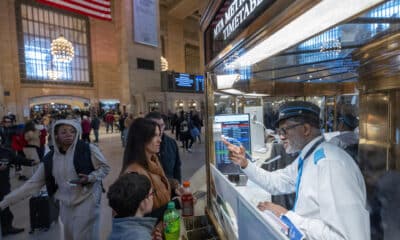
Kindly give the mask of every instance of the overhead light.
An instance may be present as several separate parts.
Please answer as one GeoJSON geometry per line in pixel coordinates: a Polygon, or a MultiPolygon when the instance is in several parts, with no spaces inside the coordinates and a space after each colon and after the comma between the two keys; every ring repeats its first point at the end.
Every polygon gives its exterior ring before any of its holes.
{"type": "Polygon", "coordinates": [[[69,63],[73,59],[74,55],[74,48],[71,42],[69,41],[61,35],[56,39],[51,42],[51,53],[54,58],[54,61],[58,62],[69,63]]]}
{"type": "Polygon", "coordinates": [[[232,89],[233,88],[229,89],[224,89],[219,91],[221,91],[229,94],[236,95],[242,95],[245,93],[243,92],[242,92],[236,89],[232,89]]]}
{"type": "Polygon", "coordinates": [[[255,93],[248,93],[244,94],[244,96],[256,97],[271,96],[269,94],[265,94],[255,93]]]}
{"type": "Polygon", "coordinates": [[[262,60],[272,56],[298,43],[302,42],[311,37],[338,24],[355,15],[380,3],[384,2],[384,0],[354,0],[350,1],[346,0],[325,0],[320,2],[303,14],[264,40],[237,59],[233,64],[235,65],[246,66],[252,65],[262,60]]]}
{"type": "Polygon", "coordinates": [[[232,88],[233,84],[241,79],[239,74],[228,74],[226,75],[218,75],[216,76],[217,80],[217,89],[232,88]]]}
{"type": "Polygon", "coordinates": [[[228,99],[231,97],[228,95],[224,95],[220,96],[220,99],[228,99]]]}

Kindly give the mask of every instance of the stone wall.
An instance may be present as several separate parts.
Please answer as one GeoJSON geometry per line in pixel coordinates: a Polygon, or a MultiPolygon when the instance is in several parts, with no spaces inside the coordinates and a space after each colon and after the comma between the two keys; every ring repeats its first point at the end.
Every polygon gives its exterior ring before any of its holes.
{"type": "MultiPolygon", "coordinates": [[[[0,117],[10,111],[16,113],[20,122],[26,120],[23,115],[29,112],[30,99],[40,96],[76,96],[90,99],[92,106],[98,107],[98,102],[102,99],[119,99],[121,107],[126,106],[127,111],[136,114],[147,111],[148,103],[156,101],[161,102],[163,111],[173,110],[174,96],[178,99],[184,99],[199,98],[187,93],[185,97],[180,94],[161,92],[160,60],[161,52],[161,41],[157,47],[135,43],[133,39],[133,8],[132,0],[118,0],[112,1],[113,21],[109,22],[90,18],[90,33],[93,86],[77,86],[54,84],[28,84],[20,82],[15,12],[15,0],[0,0],[0,117]],[[154,61],[155,65],[155,70],[145,70],[137,68],[137,58],[142,58],[154,61]],[[10,96],[4,96],[4,92],[8,92],[10,96]]],[[[169,68],[181,72],[185,72],[184,44],[187,42],[196,43],[196,37],[192,36],[185,40],[184,33],[184,20],[173,17],[164,13],[160,16],[158,28],[160,33],[160,24],[163,24],[163,31],[165,42],[166,57],[169,63],[169,68]]]]}
{"type": "Polygon", "coordinates": [[[129,94],[122,94],[122,89],[120,71],[121,59],[119,58],[120,42],[119,33],[116,27],[116,21],[109,22],[97,20],[90,18],[90,31],[93,83],[93,87],[88,87],[53,84],[31,84],[21,83],[19,73],[19,65],[16,27],[15,6],[14,0],[2,0],[0,3],[0,83],[2,91],[0,93],[0,116],[10,111],[16,113],[19,121],[24,121],[24,112],[29,112],[29,99],[34,97],[58,95],[67,96],[81,96],[90,99],[92,104],[97,106],[99,99],[119,99],[123,105],[129,102],[129,94]],[[4,91],[10,92],[10,96],[4,96],[4,91]]]}

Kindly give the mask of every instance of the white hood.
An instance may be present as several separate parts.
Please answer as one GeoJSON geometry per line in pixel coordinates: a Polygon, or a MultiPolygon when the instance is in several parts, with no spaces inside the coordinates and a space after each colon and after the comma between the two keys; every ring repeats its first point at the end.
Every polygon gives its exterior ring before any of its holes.
{"type": "Polygon", "coordinates": [[[58,145],[56,143],[55,138],[56,140],[55,133],[55,129],[57,125],[68,125],[73,126],[76,130],[76,135],[74,141],[68,150],[68,151],[73,150],[74,150],[76,144],[78,139],[82,132],[80,123],[76,120],[72,119],[60,119],[62,120],[57,120],[54,124],[52,129],[51,130],[52,138],[51,140],[54,147],[56,153],[59,153],[58,145]],[[71,149],[72,147],[73,149],[71,149]]]}

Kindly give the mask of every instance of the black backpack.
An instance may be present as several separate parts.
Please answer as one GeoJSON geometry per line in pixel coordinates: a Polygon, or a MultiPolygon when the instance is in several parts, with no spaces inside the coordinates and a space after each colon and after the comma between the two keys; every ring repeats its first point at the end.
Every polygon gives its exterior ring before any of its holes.
{"type": "MultiPolygon", "coordinates": [[[[95,170],[93,164],[91,160],[91,154],[90,145],[86,142],[78,140],[75,147],[74,160],[73,160],[76,173],[79,174],[84,174],[88,175],[95,170]]],[[[54,176],[53,177],[52,173],[54,150],[52,150],[44,156],[43,160],[45,172],[45,178],[46,186],[48,193],[50,197],[54,195],[58,188],[57,184],[56,184],[54,176]]]]}

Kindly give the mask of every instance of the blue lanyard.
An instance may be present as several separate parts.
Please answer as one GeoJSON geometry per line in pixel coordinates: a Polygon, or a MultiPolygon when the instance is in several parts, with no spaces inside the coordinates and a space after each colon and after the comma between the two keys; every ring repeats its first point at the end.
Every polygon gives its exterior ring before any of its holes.
{"type": "Polygon", "coordinates": [[[307,152],[304,156],[304,159],[301,157],[301,153],[299,154],[298,163],[298,173],[296,181],[296,191],[295,189],[296,195],[294,205],[292,210],[295,211],[296,206],[298,198],[299,193],[298,193],[301,180],[301,178],[303,170],[304,160],[307,159],[308,157],[316,148],[318,146],[324,141],[324,138],[321,139],[315,143],[314,144],[307,152]]]}

